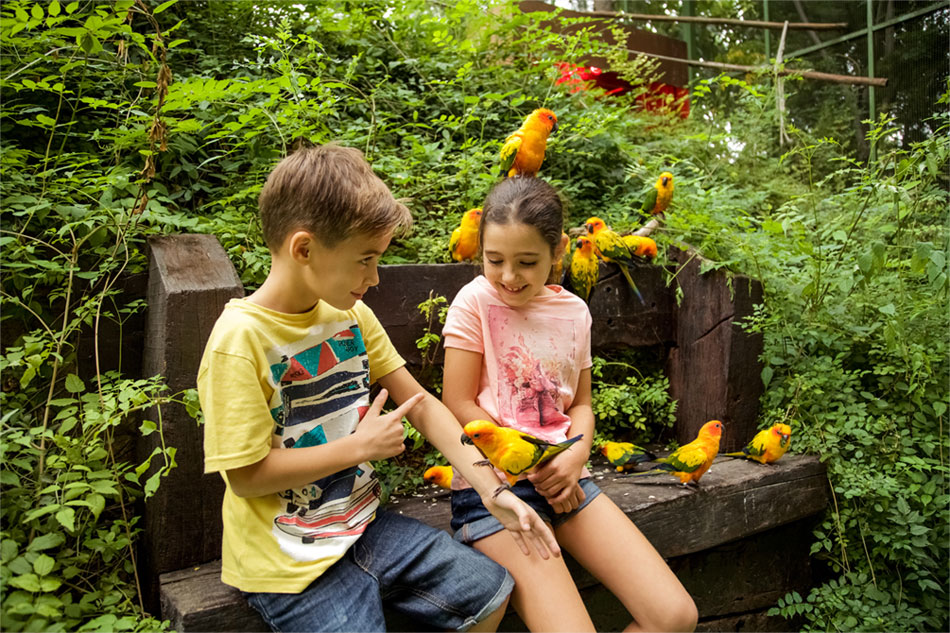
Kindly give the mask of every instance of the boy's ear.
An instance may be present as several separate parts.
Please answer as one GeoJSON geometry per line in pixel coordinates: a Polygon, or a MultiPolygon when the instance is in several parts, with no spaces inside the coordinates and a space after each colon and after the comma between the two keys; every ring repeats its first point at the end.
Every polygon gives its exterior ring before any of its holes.
{"type": "Polygon", "coordinates": [[[313,235],[309,232],[300,230],[293,233],[287,239],[286,247],[291,258],[299,263],[306,263],[308,262],[315,243],[313,235]]]}

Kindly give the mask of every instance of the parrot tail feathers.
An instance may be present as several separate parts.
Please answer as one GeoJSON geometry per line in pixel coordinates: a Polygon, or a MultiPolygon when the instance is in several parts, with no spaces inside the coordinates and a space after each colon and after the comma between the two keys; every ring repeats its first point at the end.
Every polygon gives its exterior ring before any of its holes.
{"type": "Polygon", "coordinates": [[[738,452],[724,453],[723,456],[727,457],[740,458],[744,458],[748,459],[749,455],[744,451],[740,451],[738,452]]]}
{"type": "Polygon", "coordinates": [[[637,287],[630,274],[629,271],[624,263],[618,261],[617,263],[622,273],[633,291],[641,303],[641,304],[645,305],[645,302],[643,298],[641,293],[637,287]]]}

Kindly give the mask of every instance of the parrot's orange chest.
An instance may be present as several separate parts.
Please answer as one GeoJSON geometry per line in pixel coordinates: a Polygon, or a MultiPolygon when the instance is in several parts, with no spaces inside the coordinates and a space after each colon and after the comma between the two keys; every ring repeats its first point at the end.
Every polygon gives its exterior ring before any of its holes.
{"type": "Polygon", "coordinates": [[[545,155],[547,135],[544,132],[531,129],[526,129],[521,134],[523,142],[514,161],[513,167],[520,173],[527,173],[532,174],[539,171],[544,159],[545,155]]]}

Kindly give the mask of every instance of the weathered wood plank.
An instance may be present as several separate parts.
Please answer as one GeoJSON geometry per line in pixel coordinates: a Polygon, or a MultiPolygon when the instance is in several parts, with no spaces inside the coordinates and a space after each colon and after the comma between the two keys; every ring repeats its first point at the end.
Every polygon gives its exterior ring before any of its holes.
{"type": "MultiPolygon", "coordinates": [[[[148,288],[148,305],[143,372],[144,376],[163,375],[172,393],[194,387],[198,368],[207,338],[224,305],[230,298],[243,296],[243,287],[226,254],[215,237],[208,235],[180,235],[149,238],[150,274],[148,288]]],[[[221,504],[224,486],[220,476],[203,474],[203,446],[201,429],[179,404],[162,406],[161,417],[165,444],[176,448],[176,467],[164,478],[157,492],[145,503],[143,539],[141,549],[148,604],[158,603],[157,580],[159,574],[219,558],[221,543],[221,504]]],[[[139,439],[136,452],[143,461],[161,441],[156,433],[139,439]]],[[[159,421],[158,412],[151,412],[150,419],[159,421]]]]}
{"type": "Polygon", "coordinates": [[[700,426],[712,419],[722,420],[726,428],[721,448],[723,452],[740,450],[755,434],[759,398],[763,389],[759,356],[763,346],[761,336],[745,333],[739,325],[742,319],[752,314],[755,304],[762,303],[762,289],[759,281],[720,270],[700,274],[701,259],[696,253],[671,249],[669,255],[682,266],[675,276],[684,296],[677,312],[676,345],[670,352],[667,365],[671,396],[678,401],[676,432],[678,442],[685,443],[695,438],[700,426]]]}
{"type": "Polygon", "coordinates": [[[220,582],[221,562],[217,560],[210,563],[161,575],[161,606],[162,618],[170,620],[170,629],[180,632],[205,631],[261,632],[270,631],[257,612],[247,604],[239,590],[220,582]]]}

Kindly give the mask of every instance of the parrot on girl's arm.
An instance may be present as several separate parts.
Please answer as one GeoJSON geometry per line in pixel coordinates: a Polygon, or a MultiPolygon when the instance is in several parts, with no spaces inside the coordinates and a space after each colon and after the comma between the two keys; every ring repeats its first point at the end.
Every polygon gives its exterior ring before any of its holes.
{"type": "Polygon", "coordinates": [[[451,489],[451,485],[453,477],[453,470],[452,466],[441,466],[437,465],[429,468],[423,473],[423,478],[427,483],[434,484],[446,489],[451,489]]]}
{"type": "Polygon", "coordinates": [[[628,442],[619,442],[607,441],[602,444],[600,450],[601,454],[606,457],[609,463],[616,468],[619,473],[628,468],[632,468],[635,464],[655,460],[656,456],[643,448],[628,442]]]}
{"type": "Polygon", "coordinates": [[[464,213],[459,227],[455,228],[450,236],[449,249],[452,259],[456,261],[473,260],[477,254],[479,240],[478,236],[482,212],[482,208],[474,208],[464,213]]]}
{"type": "Polygon", "coordinates": [[[576,247],[572,255],[569,273],[571,285],[577,295],[588,302],[592,290],[599,278],[599,263],[595,254],[595,247],[593,242],[588,236],[579,236],[576,242],[576,247]]]}
{"type": "Polygon", "coordinates": [[[673,174],[667,171],[662,173],[657,180],[653,188],[648,193],[642,205],[641,209],[645,214],[656,215],[663,213],[668,208],[673,196],[674,185],[673,184],[673,174]]]}
{"type": "Polygon", "coordinates": [[[586,221],[585,225],[594,242],[596,248],[595,252],[606,262],[615,262],[640,302],[645,305],[642,295],[630,275],[627,265],[632,261],[633,255],[620,235],[609,228],[603,220],[597,217],[591,217],[586,221]]]}
{"type": "Polygon", "coordinates": [[[768,429],[758,432],[742,451],[731,453],[726,453],[724,456],[745,458],[764,464],[768,464],[776,461],[785,454],[790,445],[791,430],[789,425],[778,423],[768,429]]]}
{"type": "MultiPolygon", "coordinates": [[[[509,486],[513,486],[520,476],[565,450],[582,438],[584,434],[556,443],[548,442],[516,429],[499,426],[489,420],[473,420],[465,425],[461,440],[463,444],[474,444],[488,459],[477,464],[484,465],[491,464],[505,473],[509,486]]],[[[501,486],[494,494],[498,494],[506,486],[501,486]]]]}
{"type": "Polygon", "coordinates": [[[550,109],[540,108],[529,114],[520,128],[507,137],[500,152],[500,168],[499,175],[509,177],[519,176],[528,177],[534,177],[540,169],[544,160],[547,140],[550,133],[558,130],[557,116],[550,109]]]}
{"type": "Polygon", "coordinates": [[[655,460],[659,464],[650,470],[634,473],[631,477],[636,477],[664,472],[668,472],[678,477],[681,483],[685,486],[692,482],[698,485],[700,479],[710,467],[718,452],[723,426],[719,420],[712,420],[703,425],[696,439],[684,445],[672,452],[669,456],[655,460]]]}

